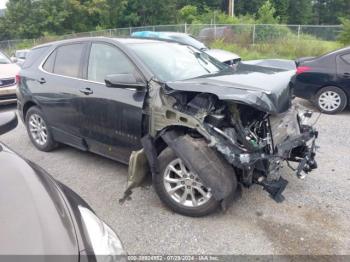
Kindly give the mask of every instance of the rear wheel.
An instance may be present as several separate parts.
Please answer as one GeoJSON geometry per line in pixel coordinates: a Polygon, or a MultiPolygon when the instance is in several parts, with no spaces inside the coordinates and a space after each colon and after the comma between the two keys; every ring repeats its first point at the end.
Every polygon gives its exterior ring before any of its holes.
{"type": "Polygon", "coordinates": [[[206,187],[201,180],[198,175],[194,173],[186,167],[183,161],[175,155],[174,151],[170,148],[166,148],[159,156],[160,173],[154,177],[153,182],[156,191],[163,203],[176,212],[188,216],[198,217],[207,215],[215,211],[219,206],[220,202],[214,199],[210,188],[206,187]]]}
{"type": "Polygon", "coordinates": [[[333,86],[328,86],[330,87],[325,87],[323,88],[317,93],[316,98],[316,104],[319,110],[324,113],[329,114],[335,114],[343,111],[347,105],[347,97],[343,90],[337,87],[333,86]]]}
{"type": "Polygon", "coordinates": [[[26,115],[26,126],[28,134],[32,142],[36,148],[42,151],[48,152],[52,150],[57,147],[57,144],[54,140],[46,121],[41,110],[37,107],[31,107],[28,111],[26,115]]]}

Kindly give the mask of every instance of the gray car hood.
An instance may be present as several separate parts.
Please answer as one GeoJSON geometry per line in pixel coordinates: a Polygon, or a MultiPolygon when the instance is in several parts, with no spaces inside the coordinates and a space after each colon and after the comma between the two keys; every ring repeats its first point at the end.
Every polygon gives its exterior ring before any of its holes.
{"type": "Polygon", "coordinates": [[[213,57],[219,61],[224,63],[230,61],[240,59],[240,58],[241,57],[236,54],[225,50],[217,49],[211,49],[204,51],[204,52],[213,57]]]}
{"type": "Polygon", "coordinates": [[[259,110],[271,113],[281,113],[287,110],[291,104],[291,91],[289,83],[291,78],[295,72],[257,66],[240,64],[234,72],[230,70],[213,75],[204,76],[187,80],[168,82],[165,84],[169,88],[168,93],[180,91],[184,91],[206,93],[210,93],[216,95],[219,99],[233,101],[249,105],[259,110]]]}

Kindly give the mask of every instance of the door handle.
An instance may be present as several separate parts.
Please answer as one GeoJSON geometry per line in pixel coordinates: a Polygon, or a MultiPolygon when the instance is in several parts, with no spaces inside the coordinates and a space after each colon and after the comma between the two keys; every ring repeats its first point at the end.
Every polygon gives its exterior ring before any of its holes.
{"type": "Polygon", "coordinates": [[[86,95],[90,95],[93,94],[93,90],[90,88],[83,88],[79,90],[80,92],[86,95]]]}
{"type": "Polygon", "coordinates": [[[37,80],[40,84],[45,84],[46,82],[45,78],[39,78],[41,79],[37,80]]]}

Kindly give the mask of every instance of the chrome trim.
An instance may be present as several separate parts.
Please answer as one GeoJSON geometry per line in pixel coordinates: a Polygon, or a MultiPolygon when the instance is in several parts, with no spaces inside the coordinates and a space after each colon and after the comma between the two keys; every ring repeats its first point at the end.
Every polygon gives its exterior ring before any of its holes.
{"type": "Polygon", "coordinates": [[[14,103],[18,102],[17,101],[17,99],[2,99],[4,100],[0,99],[0,105],[6,105],[14,103]]]}
{"type": "Polygon", "coordinates": [[[0,82],[4,81],[13,80],[14,82],[10,84],[6,85],[0,85],[0,88],[2,88],[14,86],[18,83],[16,83],[16,78],[12,78],[12,77],[10,78],[2,78],[1,77],[0,82]]]}
{"type": "Polygon", "coordinates": [[[15,83],[8,85],[0,86],[0,88],[4,88],[16,86],[16,83],[15,83]]]}

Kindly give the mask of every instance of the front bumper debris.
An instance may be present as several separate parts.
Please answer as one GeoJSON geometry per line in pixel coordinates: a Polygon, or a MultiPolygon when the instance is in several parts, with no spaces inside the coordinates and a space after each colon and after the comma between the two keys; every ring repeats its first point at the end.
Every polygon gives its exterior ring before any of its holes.
{"type": "Polygon", "coordinates": [[[265,190],[270,194],[271,198],[275,200],[278,203],[283,202],[285,198],[284,197],[282,194],[286,187],[288,183],[289,182],[281,177],[276,181],[271,181],[263,180],[257,184],[259,184],[264,187],[262,188],[265,190]]]}

